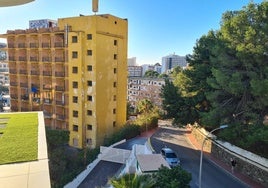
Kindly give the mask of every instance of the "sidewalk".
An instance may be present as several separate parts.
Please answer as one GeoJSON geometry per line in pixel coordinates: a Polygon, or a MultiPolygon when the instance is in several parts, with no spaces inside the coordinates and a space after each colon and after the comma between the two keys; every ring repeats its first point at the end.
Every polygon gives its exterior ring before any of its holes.
{"type": "MultiPolygon", "coordinates": [[[[264,186],[252,180],[248,177],[238,172],[231,173],[231,166],[229,166],[219,160],[207,153],[204,153],[204,156],[209,159],[215,164],[218,166],[219,166],[229,173],[231,175],[235,177],[249,186],[249,187],[254,188],[264,188],[264,186]]],[[[186,136],[187,136],[188,140],[189,140],[196,150],[201,150],[201,144],[200,144],[196,141],[194,137],[191,133],[191,131],[189,131],[186,136]]]]}

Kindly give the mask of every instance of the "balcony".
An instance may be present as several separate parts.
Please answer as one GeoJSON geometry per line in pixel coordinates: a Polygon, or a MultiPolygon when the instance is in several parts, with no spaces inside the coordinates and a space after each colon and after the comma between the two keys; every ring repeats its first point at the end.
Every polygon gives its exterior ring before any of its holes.
{"type": "Polygon", "coordinates": [[[44,104],[52,104],[52,99],[46,98],[44,98],[44,104]]]}
{"type": "Polygon", "coordinates": [[[15,69],[9,69],[9,73],[12,74],[17,74],[17,70],[15,69]]]}
{"type": "Polygon", "coordinates": [[[18,46],[18,48],[26,48],[26,44],[24,43],[19,43],[18,46]]]}
{"type": "Polygon", "coordinates": [[[14,94],[9,95],[11,96],[11,99],[18,99],[18,96],[14,94]]]}
{"type": "Polygon", "coordinates": [[[57,119],[60,120],[65,120],[65,115],[57,114],[56,115],[57,119]]]}
{"type": "Polygon", "coordinates": [[[9,56],[8,59],[10,61],[16,61],[15,56],[9,56]]]}
{"type": "Polygon", "coordinates": [[[52,71],[43,71],[43,76],[52,76],[52,71]]]}
{"type": "Polygon", "coordinates": [[[55,42],[54,45],[55,48],[60,48],[64,47],[64,43],[62,42],[55,42]]]}
{"type": "Polygon", "coordinates": [[[30,48],[38,48],[39,44],[38,46],[38,43],[30,43],[30,48]]]}
{"type": "Polygon", "coordinates": [[[21,95],[21,100],[28,101],[29,100],[29,96],[27,95],[21,95]]]}
{"type": "Polygon", "coordinates": [[[18,107],[16,106],[11,106],[11,111],[16,112],[18,111],[18,107]]]}
{"type": "Polygon", "coordinates": [[[43,84],[43,89],[46,90],[52,90],[52,89],[51,85],[47,84],[45,84],[44,86],[43,84]]]}
{"type": "Polygon", "coordinates": [[[42,48],[50,48],[50,43],[42,43],[42,48]]]}
{"type": "Polygon", "coordinates": [[[65,89],[65,87],[63,86],[56,86],[55,89],[57,91],[64,91],[65,89]]]}
{"type": "Polygon", "coordinates": [[[15,44],[13,43],[9,43],[8,46],[8,48],[15,48],[15,44]]]}
{"type": "Polygon", "coordinates": [[[56,100],[56,105],[61,105],[61,106],[65,105],[64,101],[58,100],[56,100]]]}
{"type": "Polygon", "coordinates": [[[51,58],[49,57],[42,57],[42,62],[51,62],[51,58]]]}
{"type": "Polygon", "coordinates": [[[52,118],[53,116],[53,114],[52,113],[46,112],[44,110],[43,115],[44,113],[44,118],[52,118]]]}
{"type": "Polygon", "coordinates": [[[20,87],[28,88],[28,83],[20,83],[20,87]]]}
{"type": "Polygon", "coordinates": [[[64,62],[65,61],[64,57],[55,57],[55,62],[64,62]]]}
{"type": "Polygon", "coordinates": [[[31,75],[40,75],[40,72],[38,71],[31,71],[31,75]]]}
{"type": "Polygon", "coordinates": [[[38,57],[30,57],[30,61],[33,62],[38,62],[38,60],[39,62],[38,57]]]}
{"type": "Polygon", "coordinates": [[[55,76],[58,77],[64,77],[65,76],[64,72],[55,72],[55,76]]]}
{"type": "Polygon", "coordinates": [[[30,111],[29,110],[29,109],[24,107],[21,107],[21,111],[24,112],[30,111]]]}
{"type": "Polygon", "coordinates": [[[22,74],[27,75],[27,70],[21,69],[23,70],[19,70],[19,73],[22,74]]]}
{"type": "Polygon", "coordinates": [[[19,61],[22,61],[24,62],[28,59],[26,57],[20,56],[19,59],[19,61]]]}

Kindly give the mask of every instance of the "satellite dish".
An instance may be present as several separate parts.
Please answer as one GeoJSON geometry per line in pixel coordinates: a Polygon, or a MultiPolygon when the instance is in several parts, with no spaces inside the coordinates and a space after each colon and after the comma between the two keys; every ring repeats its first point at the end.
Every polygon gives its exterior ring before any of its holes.
{"type": "Polygon", "coordinates": [[[4,7],[13,6],[25,4],[31,2],[35,1],[33,0],[1,0],[0,3],[0,7],[4,7]]]}

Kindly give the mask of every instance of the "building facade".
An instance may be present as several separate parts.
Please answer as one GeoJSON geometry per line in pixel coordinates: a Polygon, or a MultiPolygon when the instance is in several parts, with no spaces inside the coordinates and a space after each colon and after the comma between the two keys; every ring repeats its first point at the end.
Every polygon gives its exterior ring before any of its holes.
{"type": "Polygon", "coordinates": [[[171,55],[167,55],[169,56],[162,57],[162,64],[161,73],[166,73],[172,69],[178,66],[182,67],[180,68],[185,68],[187,67],[187,63],[186,58],[185,56],[181,56],[173,54],[171,55]]]}
{"type": "Polygon", "coordinates": [[[143,72],[142,66],[128,66],[128,77],[141,77],[142,76],[142,72],[143,72]]]}
{"type": "Polygon", "coordinates": [[[102,144],[104,139],[108,137],[119,128],[125,124],[126,119],[127,61],[127,43],[128,23],[126,19],[122,19],[108,14],[102,15],[83,16],[58,19],[57,27],[52,24],[48,24],[48,27],[38,28],[38,24],[31,24],[32,26],[37,25],[37,28],[32,27],[31,29],[6,31],[8,32],[1,37],[7,38],[8,45],[7,49],[9,66],[10,82],[11,111],[44,111],[45,125],[55,129],[65,129],[70,131],[69,145],[80,148],[87,147],[93,148],[102,144]]]}
{"type": "Polygon", "coordinates": [[[132,107],[136,107],[137,102],[143,99],[147,99],[149,100],[155,105],[161,108],[162,104],[162,98],[160,97],[161,89],[162,87],[165,83],[164,79],[154,78],[147,78],[141,77],[137,78],[133,77],[129,77],[128,80],[128,101],[132,107]]]}

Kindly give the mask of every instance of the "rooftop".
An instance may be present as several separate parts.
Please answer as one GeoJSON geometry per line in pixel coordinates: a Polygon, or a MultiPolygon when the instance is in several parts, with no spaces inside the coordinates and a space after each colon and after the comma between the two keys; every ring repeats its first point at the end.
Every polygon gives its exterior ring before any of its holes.
{"type": "Polygon", "coordinates": [[[158,171],[158,170],[162,165],[168,168],[170,168],[168,164],[162,156],[161,154],[139,154],[141,155],[137,155],[137,160],[141,170],[146,173],[147,172],[153,172],[158,171]]]}
{"type": "Polygon", "coordinates": [[[39,188],[49,188],[50,186],[49,170],[48,165],[47,148],[45,130],[44,119],[43,112],[33,112],[29,113],[23,112],[25,113],[4,113],[0,115],[0,132],[2,133],[0,137],[0,163],[0,183],[1,187],[9,187],[32,188],[38,187],[39,188]]]}

